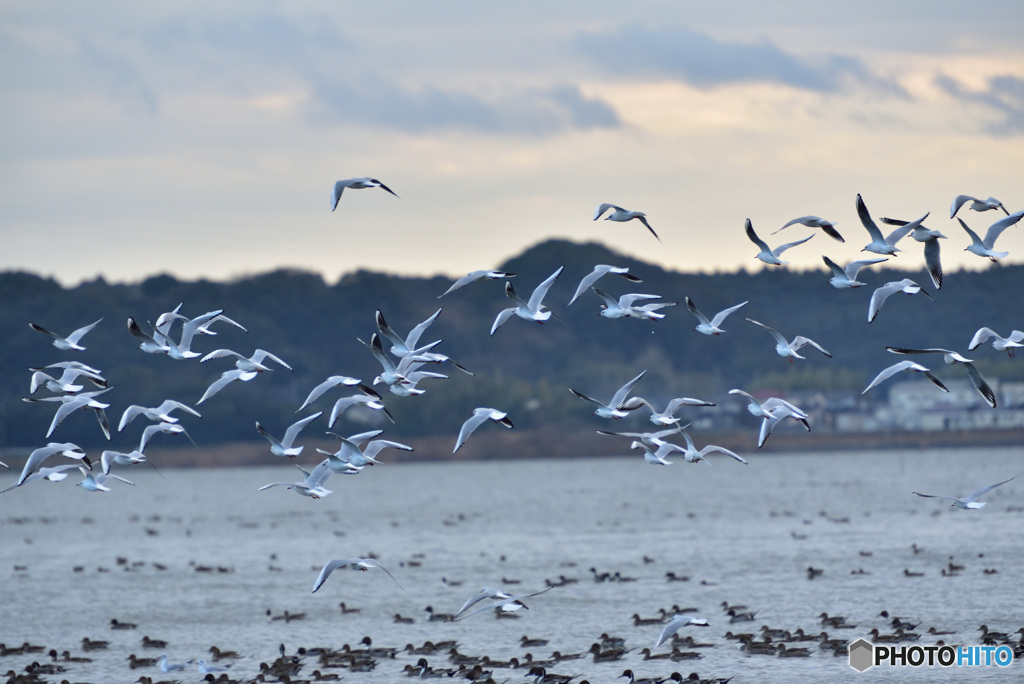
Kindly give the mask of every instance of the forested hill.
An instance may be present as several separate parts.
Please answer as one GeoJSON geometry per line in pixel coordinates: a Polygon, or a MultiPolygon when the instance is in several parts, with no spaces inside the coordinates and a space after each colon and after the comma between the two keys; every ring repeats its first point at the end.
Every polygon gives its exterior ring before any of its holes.
{"type": "MultiPolygon", "coordinates": [[[[504,281],[481,281],[438,299],[451,283],[450,278],[411,278],[359,270],[329,286],[318,274],[283,269],[227,282],[182,281],[163,274],[135,284],[113,284],[98,280],[65,289],[55,281],[24,273],[0,273],[0,360],[4,380],[0,393],[0,448],[41,446],[57,405],[21,401],[29,393],[30,368],[73,358],[103,370],[112,389],[103,396],[113,428],[127,405],[155,406],[168,397],[194,405],[220,373],[233,367],[230,359],[180,361],[141,352],[125,324],[130,315],[143,325],[180,304],[189,317],[218,308],[248,328],[247,334],[228,325],[216,326],[217,336],[199,336],[192,347],[201,353],[227,347],[247,356],[260,347],[289,362],[295,372],[279,368],[248,383],[235,382],[200,406],[203,418],[182,418],[198,445],[261,440],[253,425],[258,420],[278,434],[299,416],[294,413],[314,386],[331,375],[351,375],[371,381],[381,368],[363,344],[375,332],[374,311],[380,308],[390,325],[403,335],[439,308],[444,310],[421,341],[444,340],[437,348],[475,373],[470,377],[450,366],[430,368],[449,375],[451,379],[423,381],[424,396],[383,395],[397,422],[386,431],[393,438],[454,434],[475,406],[492,406],[508,411],[517,428],[593,429],[602,422],[591,414],[594,407],[569,394],[568,386],[603,400],[643,369],[648,371],[635,392],[660,405],[677,395],[729,402],[727,390],[770,388],[860,392],[879,370],[901,359],[885,351],[885,346],[944,347],[964,353],[975,330],[986,325],[1003,334],[1023,327],[1024,266],[993,266],[984,270],[948,272],[942,290],[933,289],[918,254],[906,253],[888,263],[915,265],[913,272],[871,266],[860,272],[865,288],[834,290],[826,270],[799,272],[776,268],[755,273],[691,274],[668,271],[609,251],[601,245],[549,240],[498,266],[519,275],[510,281],[523,299],[560,265],[565,267],[545,301],[556,315],[543,326],[514,317],[490,336],[489,331],[497,313],[512,304],[503,292],[504,281]],[[599,298],[591,291],[566,307],[580,280],[596,263],[626,266],[645,282],[635,284],[613,275],[604,276],[597,287],[616,297],[629,291],[657,294],[677,303],[662,321],[601,318],[599,298]],[[833,354],[832,360],[805,346],[806,360],[791,364],[775,354],[771,335],[743,319],[755,318],[787,336],[810,336],[833,354]],[[875,286],[906,277],[914,278],[933,296],[893,294],[873,324],[867,322],[868,301],[875,286]],[[708,315],[748,299],[749,304],[725,321],[726,334],[711,338],[695,332],[696,319],[685,308],[687,295],[708,315]],[[62,352],[27,325],[31,322],[64,334],[101,318],[102,322],[84,338],[85,352],[62,352]]],[[[136,447],[142,418],[106,443],[89,412],[80,411],[55,430],[52,439],[128,451],[136,447]]],[[[971,353],[984,375],[1003,380],[1024,379],[1024,358],[1012,359],[986,346],[971,353]]],[[[341,433],[352,433],[381,414],[351,414],[335,427],[341,433]]],[[[940,356],[923,360],[942,377],[962,377],[962,370],[942,368],[940,356]]],[[[334,389],[311,407],[327,411],[343,393],[334,389]]],[[[618,425],[638,427],[648,423],[639,417],[618,425]]],[[[322,436],[326,421],[314,428],[322,436]]]]}

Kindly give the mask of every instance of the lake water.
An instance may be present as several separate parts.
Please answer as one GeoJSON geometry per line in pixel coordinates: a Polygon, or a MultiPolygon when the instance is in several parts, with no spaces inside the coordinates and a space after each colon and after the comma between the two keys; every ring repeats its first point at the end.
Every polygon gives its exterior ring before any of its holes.
{"type": "MultiPolygon", "coordinates": [[[[208,657],[211,644],[243,654],[228,670],[232,678],[251,679],[284,648],[341,647],[370,636],[375,647],[455,639],[460,652],[502,659],[587,651],[603,632],[622,637],[633,650],[618,662],[596,663],[589,658],[561,662],[547,669],[598,682],[617,682],[627,666],[640,677],[666,677],[671,671],[729,678],[734,682],[919,681],[1023,681],[1024,662],[1004,668],[875,668],[861,675],[811,641],[811,658],[784,658],[744,653],[725,632],[757,631],[763,626],[820,633],[820,613],[846,616],[857,629],[827,631],[852,641],[874,629],[892,632],[881,610],[955,634],[918,643],[980,644],[979,625],[1010,633],[1024,626],[1024,479],[1011,482],[988,493],[981,511],[956,511],[940,500],[915,497],[911,491],[959,495],[1024,472],[1024,448],[776,455],[747,454],[750,466],[712,456],[713,467],[678,462],[668,467],[646,465],[639,457],[458,463],[399,464],[400,454],[356,476],[333,476],[327,484],[334,494],[316,502],[282,488],[256,492],[266,482],[299,479],[294,467],[202,470],[136,467],[122,472],[136,487],[113,483],[110,493],[89,493],[71,483],[35,482],[0,496],[1,642],[10,646],[28,642],[83,656],[82,638],[110,640],[109,650],[90,651],[91,663],[68,663],[65,677],[74,682],[135,682],[141,674],[168,680],[156,667],[129,670],[127,657],[167,654],[173,662],[208,657]],[[661,626],[633,626],[632,616],[652,617],[674,605],[696,607],[711,627],[680,630],[712,645],[698,661],[644,661],[639,649],[653,646],[661,626]],[[456,623],[429,622],[426,607],[452,613],[484,585],[527,594],[562,576],[579,580],[528,600],[518,619],[497,619],[488,611],[456,623]],[[372,555],[393,573],[402,590],[381,571],[337,571],[315,595],[310,592],[319,569],[328,559],[372,555]],[[744,604],[757,613],[755,622],[730,624],[720,604],[744,604]],[[590,568],[636,580],[596,582],[590,568]],[[164,650],[141,649],[142,636],[169,641],[164,650]],[[268,620],[267,611],[306,614],[290,622],[268,620]],[[521,648],[523,635],[550,640],[545,647],[521,648]],[[941,575],[951,559],[966,568],[954,577],[941,575]],[[110,630],[111,619],[139,624],[136,630],[110,630]],[[666,572],[689,576],[688,582],[666,582],[666,572]],[[414,618],[413,624],[395,624],[395,613],[414,618]],[[361,612],[342,615],[339,601],[361,612]],[[825,570],[808,580],[808,566],[825,570]]],[[[408,682],[401,669],[421,656],[402,654],[366,673],[335,670],[349,682],[408,682]]],[[[0,657],[0,673],[48,659],[45,654],[0,657]]],[[[494,670],[495,681],[532,682],[522,668],[494,670]]],[[[173,680],[202,681],[193,664],[173,680]]],[[[309,678],[318,665],[311,657],[297,678],[309,678]]],[[[427,658],[436,667],[451,666],[445,656],[427,658]]],[[[18,474],[0,474],[3,488],[18,474]]]]}

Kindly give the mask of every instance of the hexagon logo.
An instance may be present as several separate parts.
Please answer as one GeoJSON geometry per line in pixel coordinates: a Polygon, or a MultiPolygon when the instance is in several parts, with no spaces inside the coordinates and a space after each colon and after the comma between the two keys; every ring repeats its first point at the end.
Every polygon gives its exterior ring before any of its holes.
{"type": "Polygon", "coordinates": [[[860,672],[864,672],[873,666],[873,645],[862,638],[855,641],[849,645],[849,665],[860,672]]]}

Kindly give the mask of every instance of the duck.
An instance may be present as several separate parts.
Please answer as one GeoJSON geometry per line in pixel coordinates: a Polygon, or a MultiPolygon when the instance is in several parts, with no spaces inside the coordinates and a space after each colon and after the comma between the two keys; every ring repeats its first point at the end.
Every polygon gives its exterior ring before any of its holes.
{"type": "Polygon", "coordinates": [[[108,649],[109,645],[109,641],[101,640],[91,640],[87,637],[84,637],[81,642],[83,650],[87,651],[108,649]]]}
{"type": "Polygon", "coordinates": [[[520,646],[525,648],[534,647],[539,647],[548,645],[549,641],[548,639],[538,638],[531,639],[526,635],[522,635],[520,642],[520,646]]]}
{"type": "Polygon", "coordinates": [[[115,618],[111,620],[110,625],[111,629],[116,630],[131,630],[137,628],[137,624],[121,622],[115,618]]]}
{"type": "Polygon", "coordinates": [[[777,648],[777,655],[780,657],[810,657],[810,650],[806,648],[795,648],[787,647],[785,643],[780,643],[777,648]]]}
{"type": "Polygon", "coordinates": [[[130,654],[127,659],[129,660],[129,668],[134,669],[145,667],[153,667],[157,665],[160,659],[154,657],[144,658],[139,658],[134,654],[130,654]]]}
{"type": "Polygon", "coordinates": [[[167,641],[161,640],[150,639],[149,637],[144,635],[141,640],[141,647],[146,648],[162,649],[167,647],[167,641]]]}

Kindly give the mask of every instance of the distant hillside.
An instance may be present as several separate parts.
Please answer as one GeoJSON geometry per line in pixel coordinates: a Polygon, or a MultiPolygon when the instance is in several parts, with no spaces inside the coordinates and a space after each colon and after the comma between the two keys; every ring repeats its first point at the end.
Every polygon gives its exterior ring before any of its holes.
{"type": "MultiPolygon", "coordinates": [[[[233,367],[229,359],[185,362],[142,353],[125,325],[129,315],[144,324],[180,304],[190,317],[217,308],[248,328],[248,333],[220,324],[217,335],[197,338],[193,348],[204,353],[224,346],[249,356],[258,347],[282,357],[295,371],[277,369],[248,383],[234,382],[199,408],[204,417],[181,420],[197,443],[204,446],[261,440],[253,424],[258,420],[274,432],[283,432],[310,390],[330,375],[345,374],[371,381],[381,369],[360,340],[370,341],[376,308],[402,334],[440,308],[444,310],[421,341],[444,340],[437,348],[476,374],[470,377],[450,366],[431,368],[451,377],[422,383],[428,393],[417,397],[384,396],[397,424],[381,424],[394,439],[454,435],[476,405],[506,409],[519,429],[589,430],[603,425],[588,404],[569,394],[568,386],[606,400],[620,384],[647,369],[636,393],[662,405],[674,396],[692,396],[726,404],[730,387],[860,391],[880,369],[899,360],[884,350],[885,345],[945,347],[963,352],[975,330],[985,325],[1003,333],[1024,327],[1019,306],[1007,307],[1007,294],[1023,291],[1024,266],[993,266],[981,272],[948,272],[942,291],[935,292],[923,270],[863,269],[860,277],[868,287],[840,291],[829,286],[826,270],[805,273],[776,269],[757,273],[691,274],[668,271],[615,253],[600,245],[548,240],[509,260],[500,267],[518,274],[511,282],[523,298],[559,266],[566,267],[545,301],[557,316],[543,326],[513,317],[491,337],[488,332],[497,313],[512,304],[503,294],[504,281],[481,281],[438,299],[451,282],[444,278],[410,278],[364,271],[348,274],[333,286],[308,271],[281,270],[227,282],[183,281],[162,274],[134,284],[111,284],[99,279],[70,289],[29,273],[0,273],[0,365],[5,381],[0,389],[0,448],[41,446],[56,407],[48,403],[27,403],[30,368],[73,358],[102,369],[113,389],[103,396],[113,428],[128,404],[155,405],[169,397],[193,405],[220,372],[233,367]],[[599,263],[626,266],[645,281],[636,285],[611,274],[597,284],[614,297],[627,292],[654,293],[677,303],[660,322],[601,318],[599,297],[587,292],[571,307],[565,307],[581,278],[599,263]],[[791,364],[774,354],[771,336],[743,319],[754,318],[792,337],[799,334],[816,340],[834,355],[831,360],[807,348],[806,360],[791,364]],[[893,295],[872,325],[865,318],[872,288],[905,277],[915,278],[934,297],[893,295]],[[712,338],[694,332],[696,320],[685,308],[687,295],[708,315],[747,299],[750,303],[725,322],[726,335],[712,338]],[[62,333],[103,318],[85,340],[86,352],[61,352],[28,326],[29,321],[62,333]]],[[[142,430],[141,418],[107,443],[88,412],[79,412],[57,428],[52,439],[74,441],[87,448],[133,449],[142,430]]],[[[971,353],[986,376],[1024,380],[1024,361],[985,348],[971,353]]],[[[335,430],[353,433],[381,419],[380,413],[360,413],[361,424],[345,416],[335,430]]],[[[334,389],[310,408],[328,411],[342,392],[334,389]]],[[[640,417],[623,420],[619,428],[637,428],[647,423],[640,417]]],[[[939,377],[961,377],[962,370],[938,368],[939,377]]],[[[319,421],[309,428],[321,437],[327,422],[319,421]]],[[[158,435],[154,442],[167,446],[172,438],[158,435]]]]}

